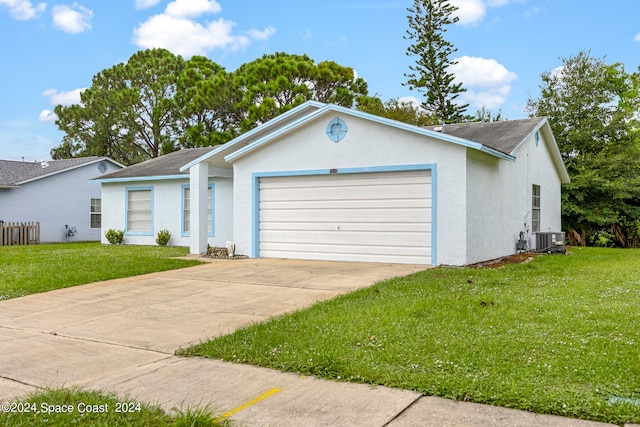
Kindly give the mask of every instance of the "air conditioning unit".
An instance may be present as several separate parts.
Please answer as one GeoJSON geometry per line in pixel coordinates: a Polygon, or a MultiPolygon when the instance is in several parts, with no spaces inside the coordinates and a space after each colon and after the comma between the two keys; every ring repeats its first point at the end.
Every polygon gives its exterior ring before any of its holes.
{"type": "Polygon", "coordinates": [[[540,252],[555,253],[566,253],[565,242],[565,232],[539,232],[535,233],[536,251],[540,252]]]}

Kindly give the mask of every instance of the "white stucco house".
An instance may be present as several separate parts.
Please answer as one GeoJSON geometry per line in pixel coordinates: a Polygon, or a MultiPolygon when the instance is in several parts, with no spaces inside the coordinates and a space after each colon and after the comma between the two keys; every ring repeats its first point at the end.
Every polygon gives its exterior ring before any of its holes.
{"type": "Polygon", "coordinates": [[[0,221],[6,223],[40,222],[40,242],[54,242],[100,240],[101,228],[101,189],[99,184],[90,180],[106,173],[120,169],[124,166],[106,157],[87,157],[81,158],[35,162],[0,160],[0,221]]]}
{"type": "Polygon", "coordinates": [[[447,125],[426,129],[334,105],[309,101],[219,147],[183,150],[102,176],[103,231],[109,228],[125,229],[125,244],[153,244],[158,230],[169,229],[174,237],[169,244],[188,245],[192,253],[203,253],[207,245],[224,246],[228,240],[236,244],[236,253],[256,257],[270,257],[427,264],[466,265],[516,253],[516,242],[522,230],[530,240],[535,232],[561,230],[560,185],[570,181],[547,119],[537,118],[499,122],[447,125]]]}

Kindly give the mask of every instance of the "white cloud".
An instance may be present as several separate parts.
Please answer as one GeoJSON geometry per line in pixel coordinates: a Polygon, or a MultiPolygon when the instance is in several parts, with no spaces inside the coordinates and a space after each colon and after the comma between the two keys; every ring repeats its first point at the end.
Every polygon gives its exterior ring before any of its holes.
{"type": "Polygon", "coordinates": [[[270,26],[261,31],[259,30],[253,29],[245,32],[253,39],[258,40],[264,40],[276,33],[276,32],[275,28],[270,26]]]}
{"type": "Polygon", "coordinates": [[[57,119],[58,117],[53,111],[46,109],[39,114],[39,118],[38,118],[40,122],[49,123],[54,123],[57,119]]]}
{"type": "Polygon", "coordinates": [[[639,42],[640,42],[640,33],[639,33],[635,35],[634,40],[634,41],[639,42]]]}
{"type": "Polygon", "coordinates": [[[164,13],[152,16],[134,29],[132,42],[136,45],[143,48],[163,48],[187,58],[196,55],[203,55],[212,50],[220,49],[235,51],[245,47],[255,40],[263,40],[273,35],[276,31],[274,27],[268,27],[262,30],[252,29],[245,31],[241,34],[235,34],[233,30],[235,22],[221,18],[214,21],[202,22],[195,19],[205,14],[218,13],[221,9],[218,3],[212,0],[175,0],[167,5],[164,13]]]}
{"type": "MultiPolygon", "coordinates": [[[[51,88],[44,91],[42,95],[47,98],[51,105],[61,105],[68,106],[74,104],[81,104],[81,93],[87,88],[79,88],[69,91],[62,91],[60,92],[56,89],[51,88]]],[[[58,117],[52,110],[46,109],[39,114],[39,121],[46,123],[53,123],[58,117]]]]}
{"type": "Polygon", "coordinates": [[[524,3],[525,0],[451,0],[450,3],[454,6],[459,7],[455,14],[459,19],[458,25],[469,26],[473,26],[483,21],[487,13],[487,8],[498,7],[502,7],[512,3],[524,3]]]}
{"type": "Polygon", "coordinates": [[[46,3],[40,3],[35,6],[28,0],[0,0],[0,5],[4,5],[9,8],[9,12],[11,17],[18,20],[27,20],[32,19],[38,17],[41,13],[45,11],[46,7],[46,3]]]}
{"type": "Polygon", "coordinates": [[[73,3],[71,7],[64,5],[57,5],[52,8],[52,13],[54,25],[62,31],[73,34],[81,33],[91,28],[91,24],[90,22],[93,15],[93,11],[77,3],[73,3]]]}
{"type": "Polygon", "coordinates": [[[175,0],[167,5],[165,12],[165,14],[178,18],[195,18],[207,13],[219,13],[221,10],[221,6],[214,0],[175,0]]]}
{"type": "Polygon", "coordinates": [[[81,99],[80,95],[87,88],[78,88],[73,90],[65,92],[65,91],[60,92],[56,89],[48,89],[43,92],[42,95],[47,98],[52,105],[57,105],[61,104],[66,106],[74,104],[81,104],[81,99]]]}
{"type": "Polygon", "coordinates": [[[159,0],[135,0],[135,3],[136,9],[144,9],[155,6],[156,5],[161,1],[159,0]]]}
{"type": "Polygon", "coordinates": [[[454,13],[459,19],[459,24],[465,26],[471,26],[476,24],[483,20],[486,14],[486,6],[482,0],[452,0],[451,4],[458,7],[458,10],[454,13]]]}
{"type": "Polygon", "coordinates": [[[510,71],[496,60],[477,57],[462,56],[456,59],[457,64],[451,65],[448,70],[455,74],[455,82],[461,82],[467,91],[460,94],[459,99],[462,103],[468,103],[476,107],[480,107],[485,106],[490,109],[500,108],[507,100],[511,89],[511,82],[517,79],[517,74],[510,71]]]}

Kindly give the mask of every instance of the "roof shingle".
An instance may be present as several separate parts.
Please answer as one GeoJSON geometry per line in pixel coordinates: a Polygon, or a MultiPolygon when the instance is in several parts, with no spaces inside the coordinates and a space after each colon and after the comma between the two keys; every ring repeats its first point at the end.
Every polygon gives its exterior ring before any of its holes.
{"type": "MultiPolygon", "coordinates": [[[[506,154],[511,154],[526,137],[539,127],[546,118],[531,118],[527,119],[489,122],[476,122],[456,124],[449,124],[442,126],[442,133],[465,139],[469,141],[477,142],[506,154]]],[[[440,126],[432,126],[427,129],[434,130],[440,126]]]]}
{"type": "Polygon", "coordinates": [[[202,148],[196,148],[184,149],[144,161],[110,173],[100,176],[99,179],[132,178],[162,176],[183,175],[188,176],[188,172],[180,172],[180,168],[199,157],[211,151],[217,147],[204,147],[202,148]]]}

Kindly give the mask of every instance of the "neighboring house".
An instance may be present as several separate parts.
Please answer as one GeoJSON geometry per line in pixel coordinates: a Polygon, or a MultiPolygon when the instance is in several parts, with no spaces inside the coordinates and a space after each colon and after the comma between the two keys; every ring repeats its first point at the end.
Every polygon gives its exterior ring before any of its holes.
{"type": "Polygon", "coordinates": [[[99,185],[90,180],[105,173],[120,169],[122,165],[106,157],[87,157],[70,159],[33,162],[0,160],[0,221],[7,223],[40,222],[40,242],[51,242],[100,240],[101,228],[101,189],[99,185]],[[75,233],[68,231],[75,227],[75,233]]]}
{"type": "Polygon", "coordinates": [[[170,244],[189,245],[192,253],[204,253],[207,244],[224,246],[227,240],[236,244],[237,253],[249,256],[403,263],[465,265],[513,254],[521,230],[530,241],[537,231],[561,231],[561,184],[570,181],[547,119],[537,118],[500,122],[448,125],[426,129],[334,105],[309,101],[219,147],[179,151],[99,178],[103,189],[103,228],[125,229],[125,243],[152,244],[159,229],[169,229],[174,237],[170,244]]]}

